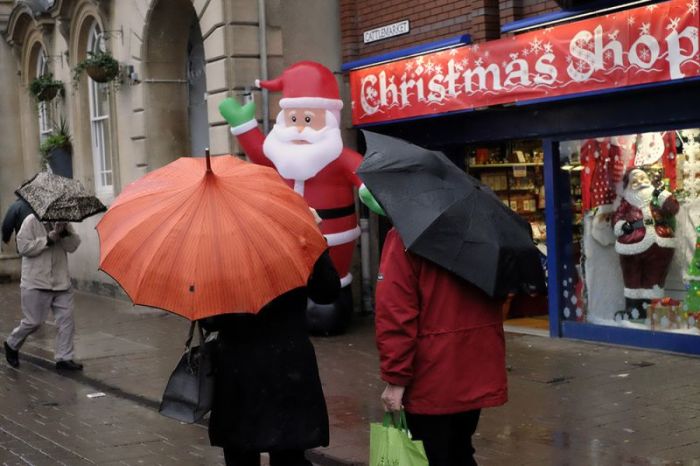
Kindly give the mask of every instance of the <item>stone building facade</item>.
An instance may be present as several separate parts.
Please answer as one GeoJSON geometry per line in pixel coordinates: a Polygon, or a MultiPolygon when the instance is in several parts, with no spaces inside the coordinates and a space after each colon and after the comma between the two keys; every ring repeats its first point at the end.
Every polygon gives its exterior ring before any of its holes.
{"type": "MultiPolygon", "coordinates": [[[[341,62],[338,0],[0,0],[0,138],[3,149],[0,153],[0,209],[3,213],[14,200],[13,190],[42,167],[39,144],[64,118],[72,136],[73,176],[109,205],[125,185],[183,155],[201,156],[207,146],[213,155],[239,152],[216,106],[225,96],[249,93],[255,78],[276,77],[284,67],[300,59],[314,59],[337,71],[341,62]],[[73,86],[72,74],[77,64],[96,48],[107,49],[120,64],[120,77],[115,84],[99,84],[84,76],[73,86]],[[41,105],[27,92],[31,80],[48,71],[64,83],[65,94],[41,105]]],[[[109,277],[98,271],[99,243],[94,227],[101,216],[96,216],[76,225],[84,243],[71,258],[71,270],[79,288],[109,293],[118,290],[109,277]]],[[[1,246],[0,274],[18,275],[19,265],[14,244],[1,246]]],[[[278,97],[270,94],[267,109],[263,95],[258,90],[251,94],[258,104],[259,118],[275,119],[278,97]]]]}

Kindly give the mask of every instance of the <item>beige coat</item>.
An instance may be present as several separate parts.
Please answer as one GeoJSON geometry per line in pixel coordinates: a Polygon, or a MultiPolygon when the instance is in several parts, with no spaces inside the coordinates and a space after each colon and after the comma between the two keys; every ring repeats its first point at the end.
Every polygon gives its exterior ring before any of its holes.
{"type": "Polygon", "coordinates": [[[38,289],[59,291],[68,290],[71,286],[71,282],[68,268],[67,253],[72,253],[77,249],[80,243],[80,238],[71,225],[67,224],[66,229],[70,234],[52,245],[48,245],[47,228],[32,214],[25,218],[19,231],[16,239],[18,251],[22,258],[22,266],[20,287],[28,289],[38,289]]]}

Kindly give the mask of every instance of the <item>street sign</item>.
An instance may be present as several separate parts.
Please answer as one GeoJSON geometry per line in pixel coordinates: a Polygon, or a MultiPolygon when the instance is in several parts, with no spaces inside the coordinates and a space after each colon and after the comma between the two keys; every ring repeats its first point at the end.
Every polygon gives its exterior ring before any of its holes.
{"type": "Polygon", "coordinates": [[[370,30],[363,33],[364,43],[369,43],[380,40],[404,34],[408,33],[410,31],[409,20],[402,21],[370,30]]]}

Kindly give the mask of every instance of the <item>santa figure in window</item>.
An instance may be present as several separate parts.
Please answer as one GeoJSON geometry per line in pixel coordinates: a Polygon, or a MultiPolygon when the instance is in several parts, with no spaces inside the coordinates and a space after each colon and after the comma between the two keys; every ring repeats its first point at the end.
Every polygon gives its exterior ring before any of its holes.
{"type": "Polygon", "coordinates": [[[616,313],[615,317],[625,319],[645,319],[647,315],[647,308],[651,299],[663,297],[665,279],[674,254],[675,242],[673,227],[674,218],[679,209],[679,205],[673,194],[662,187],[653,186],[647,173],[639,168],[633,168],[626,173],[623,179],[624,190],[620,204],[613,216],[614,233],[617,238],[615,248],[620,257],[624,283],[624,293],[626,300],[626,310],[616,313]]]}
{"type": "Polygon", "coordinates": [[[352,313],[351,275],[350,270],[356,240],[360,234],[355,212],[354,189],[362,184],[355,172],[362,161],[362,155],[343,146],[340,129],[340,111],[343,106],[335,76],[327,67],[315,62],[303,61],[286,68],[280,77],[267,81],[256,81],[256,86],[271,91],[282,92],[283,97],[280,101],[281,110],[277,116],[276,123],[267,137],[259,130],[253,101],[243,105],[229,97],[218,106],[221,114],[231,126],[231,130],[252,162],[275,168],[288,185],[301,195],[321,218],[320,228],[328,242],[331,258],[341,278],[341,296],[333,306],[322,306],[311,302],[307,312],[312,333],[339,333],[344,330],[352,313]]]}

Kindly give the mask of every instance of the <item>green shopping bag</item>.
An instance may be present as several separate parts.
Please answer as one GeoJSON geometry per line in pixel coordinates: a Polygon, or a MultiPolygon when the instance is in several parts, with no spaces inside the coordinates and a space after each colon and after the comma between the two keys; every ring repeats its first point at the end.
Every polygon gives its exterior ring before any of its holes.
{"type": "Polygon", "coordinates": [[[370,459],[369,466],[429,466],[422,441],[412,441],[406,422],[405,413],[401,409],[397,425],[392,414],[388,412],[384,413],[383,423],[370,423],[370,459]]]}

